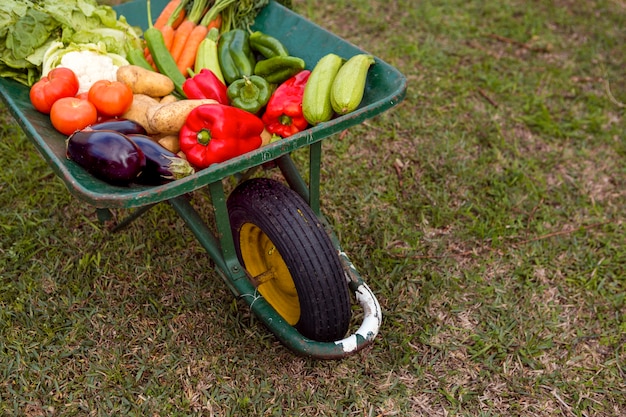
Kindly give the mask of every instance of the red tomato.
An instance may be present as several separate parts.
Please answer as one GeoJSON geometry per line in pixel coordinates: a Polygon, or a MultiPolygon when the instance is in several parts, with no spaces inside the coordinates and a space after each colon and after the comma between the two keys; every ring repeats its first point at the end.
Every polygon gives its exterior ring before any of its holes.
{"type": "Polygon", "coordinates": [[[67,79],[73,82],[79,83],[78,79],[74,72],[69,68],[61,67],[57,67],[48,72],[48,78],[51,74],[55,74],[53,78],[62,78],[67,79]]]}
{"type": "Polygon", "coordinates": [[[130,87],[122,82],[116,81],[101,80],[94,83],[89,90],[88,97],[90,102],[94,104],[99,114],[113,117],[120,116],[130,108],[133,100],[133,93],[130,87]]]}
{"type": "Polygon", "coordinates": [[[66,135],[69,135],[94,123],[97,121],[97,110],[93,103],[76,97],[66,97],[58,100],[53,104],[50,113],[50,118],[53,126],[60,132],[66,135]]]}
{"type": "Polygon", "coordinates": [[[79,82],[74,72],[68,68],[57,67],[51,70],[48,74],[33,85],[30,90],[30,100],[36,110],[46,114],[50,113],[52,105],[59,99],[65,97],[72,97],[78,92],[79,86],[79,82]]]}

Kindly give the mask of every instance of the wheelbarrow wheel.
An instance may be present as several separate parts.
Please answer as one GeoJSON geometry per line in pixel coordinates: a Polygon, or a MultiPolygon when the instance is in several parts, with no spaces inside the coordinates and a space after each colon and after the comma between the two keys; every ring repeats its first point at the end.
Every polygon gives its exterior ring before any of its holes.
{"type": "Polygon", "coordinates": [[[323,342],[338,340],[345,336],[351,316],[350,294],[338,254],[322,224],[306,202],[294,191],[276,180],[265,178],[255,178],[240,184],[229,196],[227,204],[235,246],[239,259],[258,291],[275,310],[304,336],[313,340],[323,342]]]}

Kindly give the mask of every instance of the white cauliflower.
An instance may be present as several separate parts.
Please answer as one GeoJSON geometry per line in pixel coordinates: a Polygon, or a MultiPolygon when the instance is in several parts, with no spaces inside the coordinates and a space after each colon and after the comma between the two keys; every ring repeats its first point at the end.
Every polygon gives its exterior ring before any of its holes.
{"type": "Polygon", "coordinates": [[[79,87],[78,94],[89,91],[88,90],[96,81],[103,80],[116,81],[116,73],[119,66],[115,65],[111,57],[107,55],[97,53],[90,51],[72,51],[63,55],[59,67],[65,67],[71,69],[75,74],[79,81],[79,87]]]}

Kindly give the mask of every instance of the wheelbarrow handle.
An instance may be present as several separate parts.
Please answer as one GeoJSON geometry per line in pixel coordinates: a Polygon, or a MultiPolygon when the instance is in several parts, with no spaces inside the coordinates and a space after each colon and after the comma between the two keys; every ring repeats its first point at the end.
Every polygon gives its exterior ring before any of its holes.
{"type": "Polygon", "coordinates": [[[370,344],[374,340],[377,335],[382,322],[382,311],[379,302],[372,291],[365,282],[361,279],[356,270],[344,252],[340,252],[340,259],[347,268],[349,277],[348,276],[349,287],[353,292],[364,313],[364,316],[360,326],[355,333],[341,340],[334,342],[336,345],[341,346],[346,355],[356,352],[370,344]]]}

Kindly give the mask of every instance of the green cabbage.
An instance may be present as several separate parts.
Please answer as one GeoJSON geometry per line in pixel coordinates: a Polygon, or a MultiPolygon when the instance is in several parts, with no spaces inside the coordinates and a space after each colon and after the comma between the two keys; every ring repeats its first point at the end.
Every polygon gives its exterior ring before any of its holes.
{"type": "Polygon", "coordinates": [[[140,30],[129,25],[123,16],[118,17],[114,9],[106,5],[99,5],[96,0],[1,0],[0,5],[0,76],[14,79],[29,86],[38,80],[41,74],[44,55],[51,45],[56,42],[61,42],[66,46],[73,44],[97,44],[103,47],[107,53],[115,54],[125,58],[129,50],[141,46],[140,30]]]}

